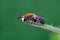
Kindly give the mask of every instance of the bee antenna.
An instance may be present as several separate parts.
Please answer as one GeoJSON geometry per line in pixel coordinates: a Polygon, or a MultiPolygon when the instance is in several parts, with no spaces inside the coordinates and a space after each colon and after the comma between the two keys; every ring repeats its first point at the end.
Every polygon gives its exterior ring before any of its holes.
{"type": "Polygon", "coordinates": [[[19,19],[23,17],[21,17],[16,18],[19,19]]]}

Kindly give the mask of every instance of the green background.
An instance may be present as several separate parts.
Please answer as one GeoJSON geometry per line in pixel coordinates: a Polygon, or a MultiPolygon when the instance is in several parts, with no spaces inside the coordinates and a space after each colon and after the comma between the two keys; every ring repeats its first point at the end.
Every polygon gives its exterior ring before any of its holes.
{"type": "Polygon", "coordinates": [[[47,24],[51,24],[51,23],[55,25],[60,25],[60,0],[0,0],[0,40],[51,40],[49,38],[49,34],[52,33],[52,32],[39,28],[34,27],[26,24],[22,23],[22,21],[17,19],[18,16],[16,14],[24,15],[25,14],[30,12],[35,13],[40,16],[42,16],[48,19],[46,22],[47,24]]]}

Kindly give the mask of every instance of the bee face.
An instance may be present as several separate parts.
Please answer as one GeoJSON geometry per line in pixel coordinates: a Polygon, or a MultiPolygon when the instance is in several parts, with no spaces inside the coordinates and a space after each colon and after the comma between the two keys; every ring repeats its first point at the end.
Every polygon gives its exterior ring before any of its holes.
{"type": "Polygon", "coordinates": [[[22,16],[22,22],[24,22],[24,18],[22,16]]]}

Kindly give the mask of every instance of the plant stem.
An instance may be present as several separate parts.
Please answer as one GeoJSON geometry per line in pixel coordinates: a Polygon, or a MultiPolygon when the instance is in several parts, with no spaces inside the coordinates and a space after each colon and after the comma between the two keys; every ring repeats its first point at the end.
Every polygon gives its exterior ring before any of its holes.
{"type": "Polygon", "coordinates": [[[46,24],[41,26],[41,25],[32,24],[28,24],[30,25],[41,28],[54,32],[60,34],[60,29],[53,26],[49,25],[46,24]]]}

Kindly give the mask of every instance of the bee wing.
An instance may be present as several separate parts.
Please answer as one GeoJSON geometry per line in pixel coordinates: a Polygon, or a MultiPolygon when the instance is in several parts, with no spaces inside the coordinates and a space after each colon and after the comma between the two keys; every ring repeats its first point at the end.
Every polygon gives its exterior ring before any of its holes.
{"type": "Polygon", "coordinates": [[[40,16],[37,17],[40,18],[44,20],[47,20],[47,18],[40,16]]]}

